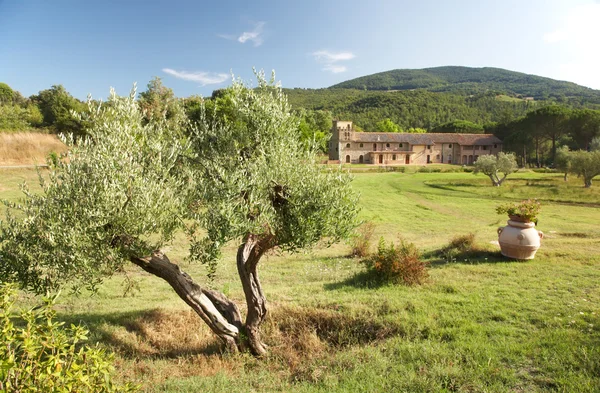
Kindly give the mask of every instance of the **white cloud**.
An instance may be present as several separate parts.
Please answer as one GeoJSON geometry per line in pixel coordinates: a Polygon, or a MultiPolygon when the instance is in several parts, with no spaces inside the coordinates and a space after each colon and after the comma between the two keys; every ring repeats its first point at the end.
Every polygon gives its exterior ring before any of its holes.
{"type": "Polygon", "coordinates": [[[349,60],[353,59],[356,56],[350,52],[332,52],[325,50],[321,50],[319,51],[313,52],[313,56],[318,60],[328,63],[333,63],[333,62],[349,60]]]}
{"type": "Polygon", "coordinates": [[[598,89],[600,89],[600,53],[597,49],[600,36],[600,3],[596,2],[574,7],[566,13],[560,25],[553,30],[545,33],[542,38],[546,43],[564,51],[560,57],[566,59],[557,68],[556,77],[598,89]]]}
{"type": "Polygon", "coordinates": [[[329,71],[333,73],[339,73],[347,71],[347,67],[342,65],[329,64],[324,66],[323,70],[329,71]]]}
{"type": "Polygon", "coordinates": [[[199,82],[203,86],[211,84],[218,84],[223,82],[230,78],[230,75],[223,73],[215,73],[199,71],[196,72],[178,71],[168,68],[163,68],[162,71],[177,78],[190,81],[199,82]]]}
{"type": "Polygon", "coordinates": [[[340,65],[339,62],[351,60],[356,56],[350,52],[333,52],[325,50],[318,50],[320,51],[313,52],[312,55],[317,62],[324,64],[323,70],[332,72],[333,73],[338,73],[345,72],[348,68],[344,65],[340,65]]]}
{"type": "Polygon", "coordinates": [[[218,34],[218,37],[230,40],[235,40],[243,44],[249,41],[253,43],[255,47],[261,46],[264,41],[263,30],[266,23],[261,21],[254,24],[253,30],[243,32],[240,36],[228,34],[218,34]]]}

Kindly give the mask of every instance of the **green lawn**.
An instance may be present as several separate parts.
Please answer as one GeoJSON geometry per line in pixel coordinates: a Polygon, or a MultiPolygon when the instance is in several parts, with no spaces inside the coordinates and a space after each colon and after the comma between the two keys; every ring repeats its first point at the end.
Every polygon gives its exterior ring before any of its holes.
{"type": "MultiPolygon", "coordinates": [[[[584,189],[579,178],[563,182],[561,174],[524,173],[513,174],[502,188],[493,188],[485,176],[462,173],[355,173],[354,187],[361,193],[362,218],[376,223],[376,240],[380,236],[392,241],[400,236],[417,244],[431,261],[429,282],[417,287],[375,285],[357,261],[346,257],[349,247],[342,244],[297,255],[270,255],[261,263],[261,278],[272,312],[265,328],[266,340],[271,347],[271,356],[260,361],[246,355],[222,355],[217,341],[166,284],[132,267],[127,273],[140,290],[124,297],[124,274],[114,275],[95,296],[63,294],[59,307],[61,317],[70,322],[84,322],[93,332],[92,338],[116,351],[119,377],[139,380],[147,392],[401,392],[600,392],[600,186],[584,189]],[[494,213],[498,203],[536,197],[543,202],[538,228],[547,234],[535,260],[527,262],[506,261],[491,242],[497,240],[496,229],[507,219],[494,213]],[[475,232],[479,246],[489,251],[476,258],[459,258],[448,264],[438,251],[454,236],[475,232]]],[[[236,276],[233,244],[227,249],[213,285],[241,303],[243,294],[236,276]]],[[[0,171],[0,198],[16,199],[16,185],[24,179],[35,183],[35,170],[0,171]]],[[[167,250],[172,259],[181,261],[185,253],[185,238],[180,238],[167,250]]],[[[182,263],[184,269],[203,282],[203,268],[182,263]]]]}

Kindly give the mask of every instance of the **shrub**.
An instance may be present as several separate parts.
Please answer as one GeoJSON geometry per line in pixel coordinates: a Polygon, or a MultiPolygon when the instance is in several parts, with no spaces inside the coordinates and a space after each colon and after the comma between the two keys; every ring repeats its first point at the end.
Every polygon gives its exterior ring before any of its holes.
{"type": "Polygon", "coordinates": [[[15,299],[15,288],[11,285],[0,285],[0,357],[0,391],[39,392],[136,392],[139,387],[129,384],[119,386],[110,381],[110,374],[113,370],[112,356],[101,349],[82,345],[87,338],[88,331],[79,326],[72,325],[68,328],[62,328],[63,323],[54,321],[55,313],[52,307],[56,298],[45,298],[43,306],[20,313],[24,323],[22,327],[15,326],[10,318],[15,299]]]}
{"type": "Polygon", "coordinates": [[[364,257],[368,255],[372,237],[374,230],[374,224],[371,222],[366,222],[357,228],[357,229],[351,239],[351,255],[355,257],[364,257]]]}
{"type": "Polygon", "coordinates": [[[466,252],[470,251],[474,249],[475,233],[470,233],[465,235],[458,235],[452,238],[450,242],[446,248],[449,249],[454,249],[460,252],[466,252]]]}
{"type": "Polygon", "coordinates": [[[428,276],[426,264],[420,260],[420,252],[414,244],[401,239],[397,248],[392,241],[388,247],[385,241],[382,237],[378,245],[377,253],[364,260],[367,267],[376,271],[381,277],[384,280],[395,283],[402,283],[408,285],[422,284],[428,276]]]}
{"type": "Polygon", "coordinates": [[[496,211],[499,214],[506,214],[513,220],[525,222],[533,222],[537,223],[537,216],[541,210],[541,206],[540,202],[535,199],[529,199],[516,203],[511,203],[497,206],[496,211]]]}

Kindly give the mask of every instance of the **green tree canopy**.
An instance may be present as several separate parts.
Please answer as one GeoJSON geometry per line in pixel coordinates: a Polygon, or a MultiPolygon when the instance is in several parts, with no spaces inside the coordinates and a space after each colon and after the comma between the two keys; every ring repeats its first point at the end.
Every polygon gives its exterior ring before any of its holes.
{"type": "Polygon", "coordinates": [[[442,124],[433,128],[430,132],[437,133],[470,133],[475,134],[484,133],[484,129],[482,125],[474,123],[469,121],[463,120],[456,120],[446,123],[442,124]]]}
{"type": "Polygon", "coordinates": [[[600,175],[600,151],[591,151],[589,152],[581,150],[570,153],[570,171],[583,179],[585,188],[591,187],[593,178],[600,175]]]}
{"type": "Polygon", "coordinates": [[[32,102],[36,104],[39,108],[43,117],[43,125],[49,127],[53,127],[59,132],[66,132],[80,135],[84,133],[83,124],[72,114],[75,112],[81,112],[86,110],[86,106],[82,103],[70,95],[62,85],[54,85],[49,89],[41,91],[30,98],[32,102]]]}
{"type": "Polygon", "coordinates": [[[376,128],[377,132],[386,132],[397,133],[402,132],[402,131],[399,125],[395,123],[389,118],[385,118],[384,120],[380,121],[376,124],[376,128]]]}
{"type": "Polygon", "coordinates": [[[0,82],[0,105],[4,104],[8,104],[13,102],[14,95],[14,91],[12,89],[8,84],[0,82]]]}
{"type": "Polygon", "coordinates": [[[497,156],[491,154],[480,156],[474,164],[474,173],[476,174],[481,172],[489,177],[494,186],[501,186],[504,181],[511,173],[516,172],[518,168],[514,154],[510,153],[507,154],[500,151],[497,156]],[[499,177],[501,173],[503,177],[499,177]]]}
{"type": "Polygon", "coordinates": [[[266,352],[258,330],[266,315],[266,301],[258,276],[257,267],[262,255],[273,248],[291,252],[313,246],[323,239],[332,242],[348,236],[354,224],[357,200],[350,186],[350,176],[337,169],[324,169],[316,164],[314,152],[305,150],[299,135],[297,118],[290,113],[286,98],[279,89],[259,75],[259,87],[251,90],[239,81],[227,90],[230,118],[200,116],[202,120],[191,133],[164,119],[144,119],[133,93],[127,97],[118,97],[112,91],[108,106],[102,105],[88,114],[89,136],[74,144],[72,139],[67,140],[71,149],[63,159],[54,162],[39,194],[27,193],[21,204],[11,204],[6,220],[0,224],[0,276],[39,292],[65,284],[95,288],[98,284],[130,262],[167,281],[181,298],[197,313],[232,351],[247,347],[257,356],[266,352]],[[244,324],[237,306],[222,293],[203,287],[186,274],[161,251],[178,231],[185,231],[192,239],[188,258],[206,263],[214,271],[221,247],[231,241],[239,246],[236,262],[246,297],[248,313],[244,324]]]}
{"type": "Polygon", "coordinates": [[[147,90],[139,94],[139,104],[143,112],[144,116],[146,122],[153,121],[160,121],[163,117],[168,121],[174,122],[176,124],[184,120],[184,110],[179,100],[171,89],[162,84],[162,80],[158,77],[154,77],[147,85],[147,90]]]}
{"type": "Polygon", "coordinates": [[[570,118],[568,126],[577,149],[586,150],[590,148],[591,141],[596,137],[600,136],[600,110],[582,109],[578,109],[574,110],[570,118]]]}

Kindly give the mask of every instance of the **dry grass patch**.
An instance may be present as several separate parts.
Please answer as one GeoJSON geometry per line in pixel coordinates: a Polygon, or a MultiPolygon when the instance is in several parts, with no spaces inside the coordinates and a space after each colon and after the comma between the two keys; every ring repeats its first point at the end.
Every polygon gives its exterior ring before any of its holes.
{"type": "Polygon", "coordinates": [[[67,147],[58,139],[56,135],[26,132],[22,133],[0,133],[0,165],[28,165],[41,164],[45,163],[46,157],[52,152],[61,153],[67,150],[67,147]]]}
{"type": "Polygon", "coordinates": [[[386,324],[376,321],[372,315],[363,317],[351,316],[335,311],[300,307],[274,306],[264,326],[264,337],[270,348],[270,352],[266,359],[257,360],[246,354],[226,354],[220,342],[196,314],[190,311],[170,311],[162,309],[151,310],[120,324],[113,322],[100,325],[101,338],[118,356],[119,377],[124,380],[140,381],[146,386],[162,383],[168,379],[201,376],[209,377],[224,373],[232,377],[247,371],[248,367],[266,368],[293,382],[319,380],[320,364],[329,362],[334,354],[353,346],[366,345],[405,333],[402,327],[396,324],[386,324]]]}

